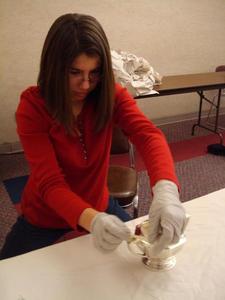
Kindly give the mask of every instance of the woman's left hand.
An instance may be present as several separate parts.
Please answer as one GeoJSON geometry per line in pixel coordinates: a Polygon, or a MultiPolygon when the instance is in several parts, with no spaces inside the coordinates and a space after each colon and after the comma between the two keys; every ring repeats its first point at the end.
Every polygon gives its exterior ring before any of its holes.
{"type": "Polygon", "coordinates": [[[160,252],[166,247],[171,244],[178,242],[186,224],[186,218],[185,211],[179,199],[179,193],[176,184],[171,181],[167,180],[159,180],[155,185],[152,190],[153,190],[153,201],[150,208],[149,213],[149,234],[148,238],[150,243],[154,243],[153,252],[154,254],[158,254],[160,252]]]}

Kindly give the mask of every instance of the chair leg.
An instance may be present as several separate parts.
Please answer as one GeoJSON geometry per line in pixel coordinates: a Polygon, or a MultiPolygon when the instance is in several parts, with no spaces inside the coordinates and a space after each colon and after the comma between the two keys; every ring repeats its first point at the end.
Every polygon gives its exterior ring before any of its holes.
{"type": "Polygon", "coordinates": [[[133,200],[133,215],[134,219],[138,218],[138,210],[139,206],[138,195],[136,195],[133,200]]]}

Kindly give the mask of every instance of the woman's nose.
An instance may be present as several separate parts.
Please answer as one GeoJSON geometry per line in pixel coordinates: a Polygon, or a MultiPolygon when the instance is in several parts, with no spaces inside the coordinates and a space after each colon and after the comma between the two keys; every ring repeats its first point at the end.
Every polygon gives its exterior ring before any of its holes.
{"type": "Polygon", "coordinates": [[[87,90],[85,89],[89,89],[90,85],[89,79],[83,79],[81,83],[81,88],[87,90]]]}

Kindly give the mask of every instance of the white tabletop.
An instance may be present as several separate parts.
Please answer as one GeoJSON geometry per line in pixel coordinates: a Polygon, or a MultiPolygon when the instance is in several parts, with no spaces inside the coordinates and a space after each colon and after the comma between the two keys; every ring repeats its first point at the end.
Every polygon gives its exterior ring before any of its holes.
{"type": "MultiPolygon", "coordinates": [[[[181,252],[177,254],[177,265],[169,271],[153,272],[145,268],[140,259],[129,252],[125,242],[112,254],[102,254],[92,246],[91,234],[38,250],[16,257],[0,261],[0,300],[7,300],[75,300],[85,300],[96,299],[101,300],[130,299],[141,300],[145,299],[176,300],[225,300],[225,294],[225,189],[221,190],[185,203],[186,211],[192,216],[186,230],[187,242],[181,252]]],[[[128,223],[131,228],[147,218],[143,217],[128,223]]]]}

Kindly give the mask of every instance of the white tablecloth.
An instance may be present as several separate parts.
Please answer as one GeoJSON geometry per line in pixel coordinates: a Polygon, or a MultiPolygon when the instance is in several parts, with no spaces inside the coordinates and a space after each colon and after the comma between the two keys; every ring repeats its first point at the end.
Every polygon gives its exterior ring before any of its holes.
{"type": "MultiPolygon", "coordinates": [[[[101,300],[130,299],[141,300],[145,299],[164,300],[225,300],[225,189],[213,193],[185,203],[186,210],[191,216],[190,222],[186,230],[187,242],[182,250],[177,256],[177,265],[170,271],[153,272],[146,269],[139,258],[131,254],[124,243],[112,254],[102,254],[93,247],[90,235],[71,240],[23,255],[0,261],[0,300],[7,300],[76,300],[85,300],[96,299],[101,300]]],[[[127,223],[132,229],[146,217],[143,217],[127,223]]]]}

